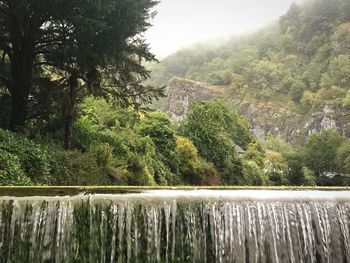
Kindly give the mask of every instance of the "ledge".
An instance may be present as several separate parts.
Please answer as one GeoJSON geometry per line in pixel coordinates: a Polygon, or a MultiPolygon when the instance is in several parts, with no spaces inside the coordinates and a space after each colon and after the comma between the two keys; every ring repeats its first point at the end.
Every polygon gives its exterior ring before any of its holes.
{"type": "Polygon", "coordinates": [[[0,188],[0,196],[61,196],[68,195],[91,194],[97,193],[106,194],[118,194],[134,192],[140,192],[150,190],[287,190],[294,191],[307,190],[330,191],[350,191],[350,186],[343,186],[331,187],[311,186],[217,186],[207,187],[185,186],[167,186],[169,187],[161,186],[150,187],[144,186],[4,186],[0,188]]]}

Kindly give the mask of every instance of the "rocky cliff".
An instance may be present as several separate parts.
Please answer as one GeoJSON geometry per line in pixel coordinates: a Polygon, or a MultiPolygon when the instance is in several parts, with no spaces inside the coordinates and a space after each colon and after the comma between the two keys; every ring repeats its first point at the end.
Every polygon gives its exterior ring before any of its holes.
{"type": "Polygon", "coordinates": [[[172,120],[175,122],[182,121],[186,116],[188,110],[191,103],[210,99],[215,98],[222,98],[223,96],[222,91],[220,91],[220,88],[210,86],[204,83],[181,78],[173,77],[168,83],[166,91],[166,98],[164,102],[164,107],[163,109],[170,118],[172,120]]]}
{"type": "Polygon", "coordinates": [[[186,116],[190,103],[215,98],[221,98],[228,101],[232,105],[251,122],[253,132],[254,132],[262,142],[268,132],[280,136],[287,141],[297,144],[302,143],[310,133],[332,128],[336,129],[346,137],[350,137],[350,113],[338,107],[330,105],[322,105],[317,109],[310,110],[307,112],[301,112],[295,107],[288,105],[283,101],[276,99],[273,101],[261,101],[254,99],[243,99],[238,96],[232,95],[232,91],[228,92],[226,87],[214,87],[200,82],[174,77],[169,81],[166,92],[167,96],[164,103],[164,110],[173,121],[176,122],[183,120],[186,116]]]}

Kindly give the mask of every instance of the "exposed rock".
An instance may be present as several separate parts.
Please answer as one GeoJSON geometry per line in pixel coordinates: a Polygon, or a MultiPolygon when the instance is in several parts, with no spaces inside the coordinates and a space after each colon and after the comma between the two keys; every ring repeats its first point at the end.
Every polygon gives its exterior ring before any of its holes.
{"type": "Polygon", "coordinates": [[[276,102],[264,102],[255,101],[239,105],[238,106],[239,110],[244,116],[250,120],[254,128],[253,131],[260,141],[263,134],[261,130],[265,131],[265,133],[270,133],[280,136],[287,141],[297,144],[304,142],[309,134],[319,132],[326,129],[337,129],[343,136],[350,137],[350,114],[335,106],[325,105],[319,110],[303,114],[298,113],[287,108],[282,105],[276,105],[276,102]]]}
{"type": "Polygon", "coordinates": [[[297,144],[304,142],[309,134],[317,132],[326,129],[337,129],[343,136],[350,137],[350,112],[346,112],[342,108],[331,105],[324,105],[318,110],[314,110],[307,113],[300,113],[293,111],[293,107],[288,107],[285,102],[273,101],[262,101],[250,99],[249,101],[228,98],[223,87],[213,87],[203,83],[175,77],[169,81],[167,89],[167,97],[164,104],[164,109],[170,118],[175,122],[181,121],[185,118],[191,103],[216,98],[221,98],[226,100],[235,105],[239,112],[249,120],[253,127],[252,131],[262,143],[267,133],[271,133],[280,136],[287,141],[297,144]]]}
{"type": "Polygon", "coordinates": [[[255,125],[252,130],[253,134],[257,137],[260,142],[263,143],[265,142],[266,133],[264,129],[262,129],[259,125],[255,125]]]}
{"type": "Polygon", "coordinates": [[[217,97],[221,97],[221,93],[219,89],[215,87],[212,87],[204,83],[194,81],[180,78],[174,76],[168,83],[166,91],[166,98],[164,104],[164,110],[170,118],[172,120],[175,122],[182,121],[185,117],[191,103],[201,101],[208,100],[217,97]]]}
{"type": "Polygon", "coordinates": [[[347,22],[349,23],[340,24],[332,37],[332,43],[331,41],[332,48],[335,53],[344,54],[350,52],[350,22],[347,22]]]}
{"type": "Polygon", "coordinates": [[[236,153],[238,153],[240,155],[244,155],[245,153],[245,152],[239,145],[235,145],[235,149],[236,153]]]}

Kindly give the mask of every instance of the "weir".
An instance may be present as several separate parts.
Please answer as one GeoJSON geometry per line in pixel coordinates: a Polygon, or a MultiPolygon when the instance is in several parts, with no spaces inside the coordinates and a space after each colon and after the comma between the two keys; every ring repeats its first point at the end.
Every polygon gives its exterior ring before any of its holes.
{"type": "Polygon", "coordinates": [[[95,194],[68,196],[0,197],[0,263],[83,262],[116,262],[120,263],[149,262],[192,262],[196,263],[257,262],[279,263],[286,262],[328,262],[341,263],[350,262],[350,191],[305,191],[217,190],[152,190],[135,193],[113,194],[95,194]]]}

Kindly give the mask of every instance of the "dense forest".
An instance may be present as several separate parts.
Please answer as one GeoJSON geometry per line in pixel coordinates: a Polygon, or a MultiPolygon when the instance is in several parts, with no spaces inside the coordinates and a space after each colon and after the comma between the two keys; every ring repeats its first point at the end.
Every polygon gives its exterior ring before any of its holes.
{"type": "Polygon", "coordinates": [[[198,45],[179,51],[155,64],[156,59],[141,34],[149,28],[156,0],[98,0],[94,1],[76,0],[1,0],[0,8],[0,185],[238,185],[350,185],[350,140],[343,137],[335,130],[325,130],[318,134],[311,134],[304,145],[290,145],[278,137],[269,135],[264,143],[260,142],[251,131],[251,124],[228,103],[215,99],[192,104],[184,122],[175,124],[161,111],[151,110],[151,102],[164,96],[164,86],[170,77],[179,76],[230,88],[238,96],[249,96],[267,100],[282,96],[290,100],[299,107],[312,108],[326,102],[346,108],[350,107],[350,3],[346,0],[326,0],[308,1],[300,6],[293,4],[288,12],[279,22],[254,34],[215,45],[198,45]]]}

